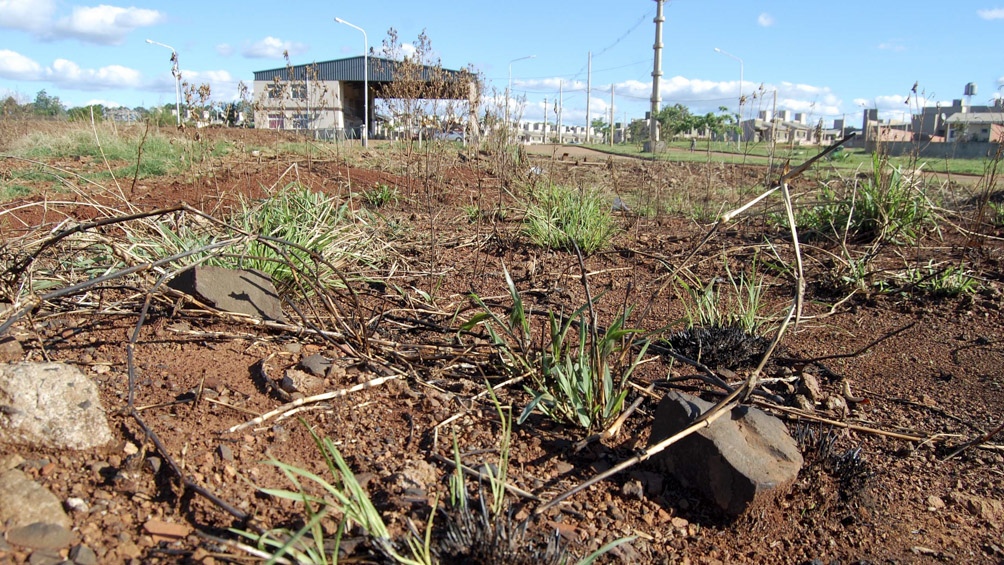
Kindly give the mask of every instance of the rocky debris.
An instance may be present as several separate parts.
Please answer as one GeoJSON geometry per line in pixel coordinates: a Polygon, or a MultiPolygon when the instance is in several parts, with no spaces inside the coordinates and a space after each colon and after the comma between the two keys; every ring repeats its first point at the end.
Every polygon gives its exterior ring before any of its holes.
{"type": "MultiPolygon", "coordinates": [[[[733,407],[731,414],[717,419],[709,426],[683,439],[655,457],[655,461],[684,484],[696,488],[728,514],[735,517],[766,501],[783,494],[795,480],[804,462],[796,444],[780,420],[748,405],[733,407]]],[[[713,405],[696,397],[676,391],[669,391],[656,410],[650,443],[654,445],[683,429],[713,405]]]]}
{"type": "Polygon", "coordinates": [[[21,360],[24,356],[24,351],[20,342],[10,336],[0,339],[0,363],[9,363],[21,360]]]}
{"type": "Polygon", "coordinates": [[[80,544],[79,544],[72,547],[69,553],[69,559],[76,565],[97,565],[98,561],[96,553],[90,547],[80,544]]]}
{"type": "Polygon", "coordinates": [[[95,384],[74,367],[60,363],[20,363],[0,366],[0,441],[56,449],[87,449],[107,444],[112,438],[95,384]]]}
{"type": "Polygon", "coordinates": [[[802,384],[801,391],[803,393],[813,402],[821,402],[824,398],[824,394],[817,378],[812,374],[808,372],[802,372],[801,377],[802,384]]]}
{"type": "Polygon", "coordinates": [[[279,383],[279,387],[284,391],[292,395],[298,394],[308,395],[312,395],[319,392],[324,388],[325,382],[323,378],[319,378],[298,369],[287,369],[279,383]]]}
{"type": "Polygon", "coordinates": [[[949,496],[952,502],[966,509],[973,515],[983,520],[991,525],[995,530],[999,531],[1004,524],[1004,502],[997,500],[957,492],[953,492],[949,496]]]}
{"type": "Polygon", "coordinates": [[[298,368],[308,373],[313,376],[322,378],[326,376],[328,371],[333,364],[332,360],[320,354],[315,353],[300,360],[298,368]]]}
{"type": "Polygon", "coordinates": [[[154,542],[158,543],[162,541],[176,541],[184,538],[191,532],[191,528],[184,524],[171,523],[156,519],[149,519],[143,526],[144,531],[153,537],[154,542]]]}
{"type": "Polygon", "coordinates": [[[184,271],[167,283],[169,287],[194,297],[217,309],[228,312],[248,315],[257,318],[284,323],[286,319],[281,308],[282,303],[270,277],[258,271],[248,270],[237,270],[211,266],[196,266],[184,271]]]}
{"type": "Polygon", "coordinates": [[[69,529],[61,525],[43,522],[34,522],[25,526],[11,528],[6,533],[6,538],[9,543],[24,547],[36,549],[59,549],[69,546],[73,540],[73,536],[69,529]]]}
{"type": "Polygon", "coordinates": [[[19,469],[11,469],[0,474],[0,527],[6,526],[12,528],[24,526],[38,522],[54,524],[68,529],[71,525],[71,521],[64,511],[60,500],[48,490],[34,481],[19,469]]]}

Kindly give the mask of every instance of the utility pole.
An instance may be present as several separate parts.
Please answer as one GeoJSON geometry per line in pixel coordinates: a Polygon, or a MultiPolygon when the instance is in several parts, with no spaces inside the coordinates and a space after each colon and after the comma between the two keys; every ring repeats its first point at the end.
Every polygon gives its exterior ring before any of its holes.
{"type": "Polygon", "coordinates": [[[654,19],[655,27],[654,57],[652,77],[653,81],[650,116],[650,127],[649,144],[646,151],[655,154],[659,145],[659,129],[657,116],[661,102],[659,87],[662,74],[661,65],[661,53],[663,45],[662,40],[662,25],[665,20],[663,13],[663,5],[665,0],[655,0],[657,4],[657,13],[654,19]]]}
{"type": "Polygon", "coordinates": [[[547,99],[548,98],[544,97],[543,111],[543,115],[544,119],[543,122],[542,139],[542,143],[545,144],[547,143],[547,128],[548,124],[547,117],[547,99]]]}
{"type": "Polygon", "coordinates": [[[614,131],[614,96],[615,88],[613,82],[611,85],[610,116],[609,135],[608,145],[612,147],[613,145],[614,131]]]}
{"type": "Polygon", "coordinates": [[[590,143],[591,124],[590,119],[590,107],[591,85],[591,52],[587,52],[587,84],[586,115],[586,144],[590,143]]]}
{"type": "Polygon", "coordinates": [[[562,118],[563,102],[563,93],[562,91],[563,81],[559,79],[559,96],[557,106],[557,116],[558,138],[558,143],[563,144],[562,118]]]}

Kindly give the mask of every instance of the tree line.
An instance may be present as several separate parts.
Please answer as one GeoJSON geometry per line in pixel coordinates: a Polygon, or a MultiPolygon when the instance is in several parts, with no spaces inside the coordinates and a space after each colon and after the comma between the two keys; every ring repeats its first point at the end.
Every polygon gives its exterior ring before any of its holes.
{"type": "MultiPolygon", "coordinates": [[[[74,121],[89,121],[93,118],[96,122],[111,119],[117,114],[120,120],[129,121],[150,121],[157,126],[173,126],[176,122],[176,103],[167,103],[161,106],[125,108],[121,107],[107,107],[101,104],[67,107],[58,96],[52,96],[44,89],[38,91],[32,102],[21,102],[10,93],[0,105],[0,117],[7,119],[40,119],[74,121]]],[[[204,93],[200,100],[203,104],[189,103],[186,95],[186,102],[181,104],[183,118],[187,114],[189,109],[208,113],[211,120],[231,126],[241,125],[240,116],[252,117],[253,112],[249,103],[243,100],[235,102],[213,105],[208,103],[208,93],[204,93]]]]}

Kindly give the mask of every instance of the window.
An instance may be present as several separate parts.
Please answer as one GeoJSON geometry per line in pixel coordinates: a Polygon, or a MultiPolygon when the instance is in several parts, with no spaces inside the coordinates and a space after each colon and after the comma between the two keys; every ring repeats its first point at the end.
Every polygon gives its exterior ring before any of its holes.
{"type": "Polygon", "coordinates": [[[299,84],[291,84],[291,98],[295,100],[303,100],[307,98],[307,85],[303,83],[299,84]]]}
{"type": "Polygon", "coordinates": [[[268,113],[268,129],[284,129],[284,113],[268,113]]]}
{"type": "Polygon", "coordinates": [[[309,119],[308,114],[304,113],[294,113],[292,117],[293,128],[296,129],[303,130],[308,129],[309,123],[309,119]]]}
{"type": "Polygon", "coordinates": [[[282,98],[282,85],[278,83],[271,83],[266,86],[267,91],[267,95],[269,99],[278,99],[282,98]]]}

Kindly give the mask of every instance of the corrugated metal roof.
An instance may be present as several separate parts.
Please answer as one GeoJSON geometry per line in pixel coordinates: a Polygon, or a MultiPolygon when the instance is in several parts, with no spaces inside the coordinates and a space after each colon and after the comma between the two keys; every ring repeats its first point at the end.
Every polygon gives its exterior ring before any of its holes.
{"type": "MultiPolygon", "coordinates": [[[[345,81],[364,82],[364,56],[354,57],[259,71],[254,72],[254,81],[271,81],[277,77],[281,81],[289,81],[291,70],[293,80],[345,81]]],[[[368,60],[368,82],[393,82],[399,62],[378,57],[370,56],[368,60]]],[[[425,66],[423,70],[423,78],[428,78],[434,67],[425,66]]],[[[461,72],[443,68],[443,72],[450,76],[461,72]]]]}

